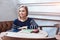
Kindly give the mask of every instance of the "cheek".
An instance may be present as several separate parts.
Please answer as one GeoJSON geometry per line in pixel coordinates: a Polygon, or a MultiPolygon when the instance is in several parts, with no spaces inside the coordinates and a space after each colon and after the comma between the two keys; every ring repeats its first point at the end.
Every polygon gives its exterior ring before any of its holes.
{"type": "Polygon", "coordinates": [[[26,12],[22,13],[25,15],[26,15],[26,12]]]}
{"type": "Polygon", "coordinates": [[[21,15],[26,15],[26,12],[22,12],[21,15]]]}
{"type": "Polygon", "coordinates": [[[22,13],[19,12],[18,14],[20,15],[22,13]]]}
{"type": "Polygon", "coordinates": [[[26,16],[26,12],[21,12],[23,13],[19,12],[19,15],[22,16],[26,16]]]}
{"type": "Polygon", "coordinates": [[[18,15],[21,16],[22,15],[19,11],[18,15]]]}

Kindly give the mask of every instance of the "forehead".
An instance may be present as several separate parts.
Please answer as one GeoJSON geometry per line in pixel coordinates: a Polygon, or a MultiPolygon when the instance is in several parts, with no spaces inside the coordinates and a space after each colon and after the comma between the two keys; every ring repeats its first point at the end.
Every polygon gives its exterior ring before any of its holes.
{"type": "Polygon", "coordinates": [[[26,8],[23,7],[19,8],[19,10],[26,10],[24,9],[26,8]]]}

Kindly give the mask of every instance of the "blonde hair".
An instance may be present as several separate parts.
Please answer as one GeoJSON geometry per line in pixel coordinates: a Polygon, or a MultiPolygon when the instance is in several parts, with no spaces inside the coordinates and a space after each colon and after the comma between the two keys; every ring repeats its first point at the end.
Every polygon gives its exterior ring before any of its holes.
{"type": "Polygon", "coordinates": [[[23,8],[25,8],[26,12],[26,16],[28,16],[28,7],[24,5],[21,5],[21,7],[20,5],[18,9],[23,8]]]}

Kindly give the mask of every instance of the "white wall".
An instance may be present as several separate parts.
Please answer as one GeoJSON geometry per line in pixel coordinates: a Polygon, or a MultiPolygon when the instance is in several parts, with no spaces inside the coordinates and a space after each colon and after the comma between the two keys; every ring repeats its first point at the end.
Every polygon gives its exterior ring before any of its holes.
{"type": "Polygon", "coordinates": [[[16,13],[17,15],[17,9],[16,11],[17,5],[17,0],[0,0],[0,21],[5,21],[9,20],[8,21],[13,20],[18,17],[17,16],[16,13]]]}

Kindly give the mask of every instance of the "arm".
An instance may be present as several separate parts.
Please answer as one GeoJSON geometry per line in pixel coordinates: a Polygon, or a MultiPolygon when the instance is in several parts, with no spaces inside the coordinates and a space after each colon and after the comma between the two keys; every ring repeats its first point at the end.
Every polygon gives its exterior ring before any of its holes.
{"type": "Polygon", "coordinates": [[[39,28],[38,27],[37,23],[32,19],[30,23],[31,23],[30,28],[35,29],[39,28]]]}
{"type": "Polygon", "coordinates": [[[17,19],[13,21],[13,23],[12,28],[8,31],[13,32],[17,32],[19,27],[18,25],[17,27],[18,21],[17,19]]]}
{"type": "Polygon", "coordinates": [[[20,26],[16,26],[15,24],[13,24],[11,29],[7,31],[10,32],[18,32],[19,31],[18,28],[20,26]]]}

